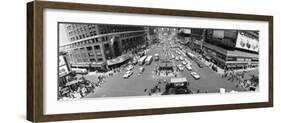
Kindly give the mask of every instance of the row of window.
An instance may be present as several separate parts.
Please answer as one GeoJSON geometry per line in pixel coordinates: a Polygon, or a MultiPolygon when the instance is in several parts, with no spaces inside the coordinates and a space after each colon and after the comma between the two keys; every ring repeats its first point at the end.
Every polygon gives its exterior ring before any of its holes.
{"type": "Polygon", "coordinates": [[[96,31],[84,32],[81,33],[76,35],[77,34],[73,35],[72,33],[74,32],[70,31],[72,32],[68,32],[71,33],[69,37],[70,37],[70,41],[73,41],[86,38],[89,37],[97,35],[96,31]]]}
{"type": "Polygon", "coordinates": [[[119,32],[130,31],[143,30],[143,27],[132,26],[120,25],[97,25],[99,26],[100,34],[104,34],[109,33],[119,32]]]}
{"type": "MultiPolygon", "coordinates": [[[[85,50],[85,48],[80,48],[80,51],[77,50],[79,49],[76,49],[72,52],[69,54],[70,58],[72,61],[72,62],[76,63],[83,62],[101,62],[103,61],[103,57],[101,51],[97,49],[95,52],[97,54],[93,54],[95,53],[91,50],[92,51],[87,50],[90,48],[88,46],[85,50]]],[[[99,47],[98,45],[97,47],[99,47]]]]}
{"type": "MultiPolygon", "coordinates": [[[[109,39],[109,37],[107,36],[102,36],[104,37],[95,38],[88,40],[78,42],[67,45],[62,47],[64,49],[74,48],[79,46],[82,45],[95,43],[100,42],[108,41],[109,39]]],[[[120,34],[120,37],[128,37],[138,35],[143,34],[143,32],[136,32],[132,33],[120,34]]],[[[71,37],[74,38],[70,40],[75,40],[75,37],[71,37]]],[[[85,38],[85,36],[80,37],[83,38],[85,38]]]]}
{"type": "Polygon", "coordinates": [[[96,31],[95,30],[95,26],[91,24],[72,24],[67,26],[68,34],[70,38],[71,41],[73,41],[81,39],[92,36],[97,35],[96,31]]]}
{"type": "Polygon", "coordinates": [[[109,37],[105,36],[104,37],[89,39],[91,40],[86,40],[74,43],[64,46],[61,47],[61,48],[66,50],[71,48],[75,48],[80,46],[83,45],[96,43],[101,42],[108,41],[109,39],[109,37]]]}
{"type": "Polygon", "coordinates": [[[126,37],[128,37],[138,35],[145,34],[142,32],[133,32],[135,33],[130,33],[120,34],[120,36],[121,38],[126,37]]]}
{"type": "Polygon", "coordinates": [[[253,58],[239,57],[227,57],[227,59],[225,60],[230,61],[254,61],[258,62],[260,60],[257,58],[253,58]]]}

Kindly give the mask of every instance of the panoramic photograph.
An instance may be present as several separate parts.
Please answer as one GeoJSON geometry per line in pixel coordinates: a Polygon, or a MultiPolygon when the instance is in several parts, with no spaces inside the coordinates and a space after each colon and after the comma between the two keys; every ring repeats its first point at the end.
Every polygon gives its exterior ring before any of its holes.
{"type": "Polygon", "coordinates": [[[175,27],[143,26],[130,25],[110,24],[80,23],[58,22],[58,50],[58,77],[57,98],[59,101],[98,98],[127,97],[148,96],[185,95],[208,94],[223,94],[253,92],[259,92],[259,30],[240,30],[203,28],[175,27]]]}

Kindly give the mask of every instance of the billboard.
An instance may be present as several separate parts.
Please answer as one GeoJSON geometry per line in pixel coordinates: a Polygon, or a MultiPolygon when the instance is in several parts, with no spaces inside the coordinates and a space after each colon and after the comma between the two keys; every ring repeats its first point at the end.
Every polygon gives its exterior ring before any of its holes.
{"type": "Polygon", "coordinates": [[[64,56],[60,55],[59,58],[59,77],[61,77],[68,74],[70,71],[68,65],[64,56]]]}
{"type": "Polygon", "coordinates": [[[220,39],[224,38],[224,30],[214,30],[213,33],[213,38],[222,38],[220,39]]]}
{"type": "Polygon", "coordinates": [[[187,34],[191,34],[191,29],[182,29],[178,32],[181,32],[187,34]]]}
{"type": "Polygon", "coordinates": [[[243,33],[238,33],[236,43],[236,47],[239,48],[251,51],[258,52],[259,50],[259,44],[258,39],[248,37],[248,36],[241,34],[243,33]]]}

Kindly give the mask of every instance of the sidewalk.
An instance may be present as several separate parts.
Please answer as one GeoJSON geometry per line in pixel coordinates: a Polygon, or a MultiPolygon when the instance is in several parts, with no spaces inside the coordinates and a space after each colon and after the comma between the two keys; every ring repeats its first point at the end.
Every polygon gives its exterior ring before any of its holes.
{"type": "MultiPolygon", "coordinates": [[[[203,58],[200,60],[200,61],[205,64],[208,68],[212,69],[211,66],[211,65],[215,65],[213,63],[208,61],[203,58]]],[[[236,72],[241,72],[246,71],[250,71],[258,69],[259,68],[248,68],[246,69],[237,69],[233,71],[236,72]]],[[[224,74],[224,69],[221,68],[216,65],[214,66],[217,67],[217,73],[220,74],[224,74]]]]}

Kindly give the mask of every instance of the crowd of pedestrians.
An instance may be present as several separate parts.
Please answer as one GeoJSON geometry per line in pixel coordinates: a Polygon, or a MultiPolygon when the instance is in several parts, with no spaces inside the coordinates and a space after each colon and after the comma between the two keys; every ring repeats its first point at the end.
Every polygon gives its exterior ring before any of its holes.
{"type": "Polygon", "coordinates": [[[258,77],[254,75],[249,75],[251,76],[246,78],[246,73],[247,73],[246,71],[238,72],[234,70],[226,70],[225,70],[223,75],[222,73],[222,78],[226,78],[228,81],[233,82],[239,82],[236,85],[237,89],[239,87],[241,87],[248,90],[255,90],[256,86],[257,88],[258,82],[258,77]]]}

